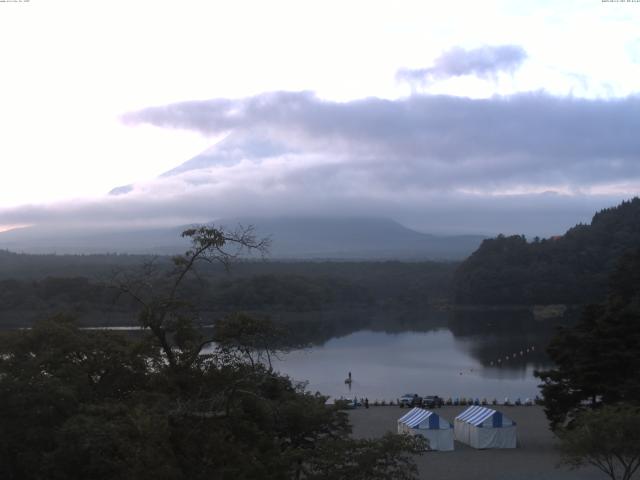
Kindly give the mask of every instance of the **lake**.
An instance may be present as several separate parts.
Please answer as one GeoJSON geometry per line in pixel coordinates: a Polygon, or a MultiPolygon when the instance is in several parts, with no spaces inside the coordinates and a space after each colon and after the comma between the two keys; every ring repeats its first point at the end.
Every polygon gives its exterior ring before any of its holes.
{"type": "Polygon", "coordinates": [[[533,372],[552,366],[544,351],[558,326],[572,323],[572,319],[536,320],[530,312],[502,310],[488,312],[466,311],[447,312],[415,310],[398,311],[370,310],[351,311],[303,312],[271,314],[272,318],[283,321],[295,332],[300,341],[310,344],[308,348],[293,351],[273,361],[274,367],[294,380],[308,383],[308,389],[336,398],[343,397],[366,397],[372,402],[376,400],[395,400],[406,393],[455,397],[496,399],[501,403],[507,396],[510,400],[532,398],[539,394],[538,381],[533,372]],[[350,371],[353,379],[351,386],[344,382],[350,371]]]}
{"type": "Polygon", "coordinates": [[[412,314],[403,313],[401,322],[396,322],[391,314],[381,325],[380,318],[370,326],[332,338],[306,349],[294,351],[282,357],[274,363],[276,369],[298,381],[308,381],[308,389],[334,397],[347,396],[367,397],[371,401],[396,399],[405,393],[451,397],[496,398],[501,401],[508,396],[512,401],[518,398],[534,398],[538,393],[539,380],[534,377],[534,370],[551,366],[544,350],[555,330],[557,322],[534,320],[530,314],[509,312],[477,313],[466,312],[426,314],[417,312],[409,326],[405,319],[412,314]],[[350,371],[353,381],[351,387],[344,382],[350,371]]]}

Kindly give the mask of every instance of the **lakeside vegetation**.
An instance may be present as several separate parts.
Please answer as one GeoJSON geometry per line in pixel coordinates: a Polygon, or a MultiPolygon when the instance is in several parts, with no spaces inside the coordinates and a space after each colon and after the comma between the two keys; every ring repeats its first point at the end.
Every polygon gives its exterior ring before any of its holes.
{"type": "Polygon", "coordinates": [[[171,268],[161,268],[149,263],[136,273],[124,272],[113,278],[113,286],[137,306],[138,323],[148,333],[138,338],[105,331],[80,331],[72,319],[62,316],[40,322],[32,329],[5,333],[0,340],[0,475],[7,479],[200,479],[211,478],[256,479],[415,479],[418,471],[410,455],[425,450],[425,440],[390,435],[378,440],[357,440],[350,438],[350,427],[346,415],[336,406],[325,406],[326,397],[312,393],[271,369],[270,357],[295,345],[282,329],[268,321],[237,314],[216,323],[211,336],[196,327],[200,309],[183,296],[183,284],[196,276],[196,265],[212,262],[228,265],[234,256],[225,249],[231,244],[250,249],[263,249],[263,243],[248,232],[233,234],[205,227],[184,232],[192,242],[191,250],[174,258],[171,268]],[[202,350],[213,345],[213,351],[202,350]]]}
{"type": "Polygon", "coordinates": [[[610,275],[608,293],[605,301],[585,308],[579,321],[574,326],[560,329],[547,349],[555,367],[535,374],[542,380],[541,391],[546,414],[552,429],[560,438],[565,461],[571,466],[594,465],[613,480],[630,480],[640,465],[640,360],[640,247],[619,257],[616,270],[610,275]]]}
{"type": "MultiPolygon", "coordinates": [[[[302,312],[358,308],[481,306],[495,308],[511,305],[527,308],[536,305],[583,305],[605,299],[607,279],[619,257],[631,248],[640,244],[640,199],[635,198],[616,207],[603,210],[595,215],[590,225],[576,225],[562,236],[528,241],[522,236],[501,236],[487,240],[464,262],[425,262],[277,261],[239,260],[230,274],[220,265],[204,265],[198,278],[185,283],[184,295],[192,301],[197,300],[204,311],[248,310],[269,312],[282,311],[302,312]]],[[[171,258],[130,255],[29,255],[0,251],[0,311],[2,326],[25,326],[46,312],[63,310],[77,315],[82,323],[97,324],[108,314],[111,318],[128,318],[132,306],[121,299],[115,299],[110,284],[114,275],[152,261],[161,269],[170,266],[171,258]]]]}
{"type": "MultiPolygon", "coordinates": [[[[271,356],[367,326],[359,315],[346,315],[332,321],[307,315],[321,311],[381,311],[400,307],[422,309],[450,306],[452,297],[466,305],[483,304],[494,309],[492,323],[502,334],[521,327],[505,305],[559,304],[592,305],[568,311],[578,322],[561,328],[547,349],[556,367],[539,373],[548,421],[562,441],[568,464],[595,464],[612,478],[629,478],[640,464],[640,451],[613,437],[626,426],[616,422],[616,416],[638,422],[640,387],[640,200],[635,199],[598,213],[590,226],[578,225],[559,238],[528,242],[522,237],[500,237],[487,241],[464,263],[340,262],[238,262],[229,276],[225,271],[233,257],[220,250],[228,241],[253,250],[263,245],[251,236],[236,236],[205,227],[184,232],[194,243],[186,254],[172,259],[129,256],[29,256],[0,252],[0,260],[8,266],[0,283],[0,312],[3,326],[35,326],[32,330],[11,332],[0,337],[0,420],[4,427],[0,440],[0,472],[4,478],[211,478],[415,478],[417,470],[410,456],[425,448],[419,441],[391,435],[378,440],[352,440],[346,416],[338,408],[325,406],[325,399],[271,370],[271,356]],[[68,315],[50,316],[61,311],[82,319],[85,326],[109,316],[142,326],[148,334],[131,337],[103,331],[80,331],[78,322],[68,315]],[[199,328],[211,312],[258,311],[259,315],[222,315],[209,333],[199,328]],[[611,448],[603,452],[600,440],[590,435],[592,425],[618,425],[601,431],[611,448]],[[26,268],[18,279],[6,275],[22,265],[26,268]],[[202,348],[215,342],[216,347],[204,353],[202,348]],[[278,311],[292,314],[287,321],[278,311]]],[[[472,310],[462,308],[446,322],[454,335],[475,334],[477,326],[466,320],[472,310]]],[[[489,349],[474,352],[485,363],[496,356],[489,349]]],[[[400,328],[381,322],[376,328],[400,328]]],[[[426,327],[422,317],[417,328],[426,327]]]]}
{"type": "MultiPolygon", "coordinates": [[[[431,262],[404,263],[400,262],[283,262],[239,261],[229,273],[222,266],[205,265],[199,271],[199,275],[184,282],[182,295],[206,312],[257,311],[265,313],[326,311],[364,309],[423,308],[448,302],[450,283],[456,264],[431,262]]],[[[0,324],[4,327],[29,326],[37,319],[52,312],[65,312],[75,315],[83,325],[114,325],[114,321],[130,325],[134,320],[135,306],[129,298],[119,296],[113,285],[114,275],[135,271],[141,263],[152,261],[151,257],[107,256],[57,256],[21,255],[0,252],[0,263],[8,259],[7,268],[0,269],[6,277],[0,280],[0,324]],[[7,278],[11,271],[23,267],[31,273],[30,277],[7,278]],[[86,268],[85,275],[78,275],[82,270],[84,264],[86,268]]],[[[157,268],[170,268],[170,258],[160,257],[153,261],[157,268]]]]}
{"type": "Polygon", "coordinates": [[[608,278],[622,255],[640,245],[640,198],[634,198],[615,207],[602,210],[594,215],[590,225],[578,224],[561,236],[544,239],[535,238],[530,242],[522,235],[506,236],[485,240],[475,252],[457,268],[453,282],[453,297],[456,303],[465,304],[496,305],[513,304],[517,305],[556,304],[584,305],[605,300],[608,278]]]}

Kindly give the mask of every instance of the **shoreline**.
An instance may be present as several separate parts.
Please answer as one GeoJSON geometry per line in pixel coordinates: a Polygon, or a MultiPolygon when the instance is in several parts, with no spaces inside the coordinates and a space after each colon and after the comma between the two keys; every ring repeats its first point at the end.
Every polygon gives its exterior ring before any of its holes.
{"type": "MultiPolygon", "coordinates": [[[[495,449],[477,450],[455,440],[455,450],[451,452],[426,452],[415,457],[420,479],[437,480],[441,479],[470,480],[480,479],[497,480],[602,480],[603,473],[593,467],[570,470],[565,466],[558,467],[561,457],[556,447],[557,441],[549,428],[542,406],[493,406],[489,405],[517,423],[518,448],[514,449],[495,449]]],[[[366,409],[361,407],[347,412],[353,428],[353,438],[379,438],[387,432],[396,433],[397,421],[408,409],[395,406],[378,407],[366,409]]],[[[467,408],[466,406],[446,406],[432,410],[452,424],[457,415],[467,408]]]]}

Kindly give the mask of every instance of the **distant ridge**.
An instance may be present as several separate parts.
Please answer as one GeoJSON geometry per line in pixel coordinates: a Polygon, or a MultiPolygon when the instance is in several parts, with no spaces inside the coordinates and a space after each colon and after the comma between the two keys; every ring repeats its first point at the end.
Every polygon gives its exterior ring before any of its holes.
{"type": "Polygon", "coordinates": [[[169,177],[191,171],[219,166],[228,166],[236,164],[244,160],[253,161],[258,161],[264,158],[281,154],[288,150],[284,147],[268,137],[254,133],[247,135],[237,133],[233,133],[223,139],[192,158],[164,173],[159,177],[169,177]]]}
{"type": "Polygon", "coordinates": [[[242,223],[250,223],[256,225],[258,234],[271,234],[273,238],[272,255],[282,258],[382,259],[444,259],[451,260],[464,258],[472,252],[485,237],[476,235],[439,236],[422,233],[408,228],[390,219],[357,217],[349,218],[330,218],[279,218],[263,220],[255,219],[243,219],[242,223]]]}
{"type": "MultiPolygon", "coordinates": [[[[261,219],[256,218],[228,219],[216,223],[232,228],[239,224],[255,226],[257,236],[269,236],[273,240],[269,258],[280,259],[399,260],[460,260],[469,255],[485,237],[475,235],[457,236],[437,236],[414,231],[392,220],[381,218],[324,218],[301,217],[261,219]]],[[[177,226],[172,228],[106,230],[56,229],[41,227],[32,227],[0,233],[0,248],[27,253],[79,253],[84,254],[103,253],[158,254],[173,254],[183,252],[187,244],[179,235],[186,226],[177,226]]]]}
{"type": "Polygon", "coordinates": [[[636,197],[615,207],[605,209],[595,214],[589,225],[579,224],[567,231],[564,235],[528,242],[524,236],[502,236],[484,240],[480,246],[458,269],[454,278],[455,300],[462,304],[583,304],[601,301],[606,294],[608,276],[613,270],[621,256],[627,251],[640,248],[640,199],[636,197]]]}

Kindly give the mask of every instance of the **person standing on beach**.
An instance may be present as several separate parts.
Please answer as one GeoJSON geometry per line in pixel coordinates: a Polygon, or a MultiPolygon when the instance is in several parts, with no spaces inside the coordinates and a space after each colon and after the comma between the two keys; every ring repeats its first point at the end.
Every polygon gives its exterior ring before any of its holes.
{"type": "Polygon", "coordinates": [[[369,407],[369,403],[368,398],[365,398],[364,405],[365,403],[365,408],[368,409],[369,407]]]}

